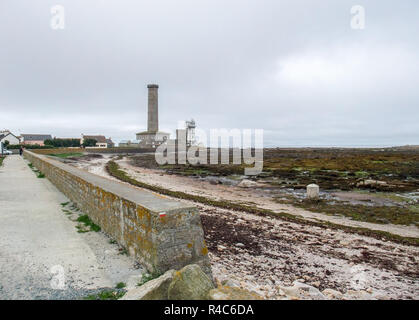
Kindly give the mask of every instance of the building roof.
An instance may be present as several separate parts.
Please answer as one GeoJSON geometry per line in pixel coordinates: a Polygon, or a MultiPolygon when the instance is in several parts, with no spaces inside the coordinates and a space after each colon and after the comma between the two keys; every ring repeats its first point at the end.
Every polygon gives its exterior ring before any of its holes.
{"type": "Polygon", "coordinates": [[[20,140],[19,137],[15,136],[13,133],[9,132],[2,132],[4,133],[0,133],[0,140],[10,135],[14,136],[16,139],[20,140]]]}
{"type": "Polygon", "coordinates": [[[40,141],[51,140],[52,138],[52,136],[51,135],[43,134],[23,134],[21,135],[24,141],[40,141]]]}
{"type": "Polygon", "coordinates": [[[96,140],[97,143],[107,143],[107,140],[105,136],[99,135],[83,135],[83,139],[91,139],[96,140]]]}
{"type": "Polygon", "coordinates": [[[154,132],[156,131],[145,131],[143,132],[138,133],[135,135],[170,135],[170,133],[168,133],[160,131],[154,132]]]}

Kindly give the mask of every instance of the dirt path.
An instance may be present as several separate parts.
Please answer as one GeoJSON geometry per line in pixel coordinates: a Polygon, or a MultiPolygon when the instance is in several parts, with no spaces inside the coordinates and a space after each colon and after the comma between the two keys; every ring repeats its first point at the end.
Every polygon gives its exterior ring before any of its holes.
{"type": "Polygon", "coordinates": [[[78,213],[64,214],[62,203],[68,202],[65,196],[61,193],[46,179],[37,178],[22,157],[15,155],[6,158],[0,172],[0,299],[78,299],[107,288],[114,288],[118,282],[129,282],[142,273],[131,258],[119,254],[118,246],[109,243],[109,239],[102,233],[91,232],[82,234],[77,232],[76,224],[72,219],[78,213]]]}
{"type": "MultiPolygon", "coordinates": [[[[255,291],[269,299],[280,299],[284,297],[278,287],[291,285],[296,279],[321,289],[332,289],[340,291],[346,299],[358,298],[365,299],[419,299],[419,266],[417,260],[419,248],[401,245],[348,233],[342,231],[297,224],[270,217],[261,217],[241,212],[237,212],[194,203],[200,210],[214,274],[217,279],[221,281],[229,279],[235,281],[245,288],[255,291]]],[[[118,161],[121,166],[135,178],[147,183],[158,184],[166,188],[172,187],[185,192],[200,192],[190,178],[167,176],[159,172],[152,172],[145,170],[138,171],[130,168],[126,162],[118,161]]],[[[213,188],[209,183],[202,188],[205,195],[213,188]]],[[[106,176],[106,172],[94,169],[106,176]]],[[[90,167],[83,164],[86,169],[90,167]]],[[[238,193],[245,191],[239,189],[238,193]]]]}

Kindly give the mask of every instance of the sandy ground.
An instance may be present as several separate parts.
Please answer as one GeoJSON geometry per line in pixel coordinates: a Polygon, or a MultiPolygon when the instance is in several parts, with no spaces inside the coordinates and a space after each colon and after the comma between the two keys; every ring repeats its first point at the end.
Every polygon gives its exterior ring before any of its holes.
{"type": "MultiPolygon", "coordinates": [[[[419,299],[419,266],[417,259],[419,251],[417,247],[401,245],[389,242],[347,233],[342,231],[297,224],[270,217],[264,217],[197,204],[194,204],[200,209],[214,275],[220,281],[229,279],[237,282],[243,287],[257,292],[268,299],[281,299],[286,298],[279,286],[289,286],[296,280],[312,285],[320,290],[333,289],[341,292],[345,299],[419,299]]],[[[237,201],[260,203],[268,208],[289,212],[299,209],[277,204],[267,203],[251,195],[251,190],[233,190],[221,185],[214,185],[191,178],[166,175],[159,171],[133,168],[125,160],[118,160],[119,164],[133,177],[141,181],[174,190],[237,201]]],[[[74,165],[104,176],[108,176],[102,165],[111,158],[107,155],[106,159],[94,160],[91,164],[87,162],[75,163],[74,165]]]]}
{"type": "MultiPolygon", "coordinates": [[[[140,168],[133,166],[126,160],[120,160],[116,162],[132,177],[146,183],[159,186],[176,191],[182,191],[190,194],[199,195],[218,200],[226,200],[243,204],[255,205],[260,208],[268,209],[277,212],[285,212],[290,214],[302,216],[307,219],[321,220],[354,227],[363,227],[371,229],[384,231],[403,236],[412,237],[419,237],[419,229],[415,226],[407,226],[387,224],[377,224],[351,220],[346,217],[340,216],[332,216],[308,211],[288,205],[277,203],[265,192],[259,192],[253,188],[245,188],[216,184],[190,177],[186,177],[166,174],[162,171],[140,168]]],[[[92,168],[96,168],[96,163],[92,168]]]]}
{"type": "Polygon", "coordinates": [[[77,233],[75,220],[81,212],[70,211],[68,215],[64,213],[62,203],[68,202],[67,198],[46,179],[39,179],[19,155],[7,156],[0,171],[0,299],[79,299],[107,288],[114,288],[119,281],[135,285],[143,271],[130,257],[121,254],[117,245],[110,243],[108,238],[101,232],[77,233]]]}

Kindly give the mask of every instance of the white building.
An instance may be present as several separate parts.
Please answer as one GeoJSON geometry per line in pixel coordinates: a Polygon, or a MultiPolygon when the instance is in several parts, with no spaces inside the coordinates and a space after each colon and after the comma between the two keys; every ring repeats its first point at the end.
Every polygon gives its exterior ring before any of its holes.
{"type": "Polygon", "coordinates": [[[6,145],[7,144],[6,141],[10,142],[9,143],[9,145],[16,145],[20,144],[20,140],[19,137],[15,136],[14,134],[7,130],[0,132],[0,142],[1,142],[6,145]]]}

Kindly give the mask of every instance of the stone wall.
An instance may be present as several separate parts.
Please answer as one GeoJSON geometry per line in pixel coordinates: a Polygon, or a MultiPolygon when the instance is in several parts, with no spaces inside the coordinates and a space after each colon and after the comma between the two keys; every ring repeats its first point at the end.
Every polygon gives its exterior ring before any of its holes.
{"type": "Polygon", "coordinates": [[[211,274],[207,248],[204,239],[204,235],[198,210],[192,206],[168,199],[160,195],[138,189],[122,183],[101,177],[52,159],[49,157],[24,150],[24,157],[46,176],[56,187],[72,201],[95,223],[101,227],[104,232],[114,239],[151,272],[162,273],[170,269],[179,269],[191,263],[199,264],[207,273],[211,274]]]}
{"type": "Polygon", "coordinates": [[[67,148],[45,149],[31,149],[31,151],[37,154],[46,154],[46,155],[50,154],[73,153],[83,153],[116,154],[126,154],[147,153],[156,151],[152,148],[127,147],[114,147],[112,148],[91,148],[87,149],[83,148],[67,148]]]}

